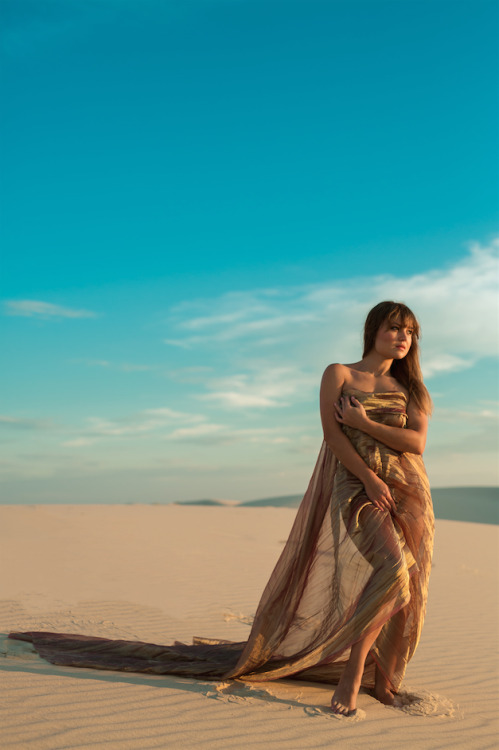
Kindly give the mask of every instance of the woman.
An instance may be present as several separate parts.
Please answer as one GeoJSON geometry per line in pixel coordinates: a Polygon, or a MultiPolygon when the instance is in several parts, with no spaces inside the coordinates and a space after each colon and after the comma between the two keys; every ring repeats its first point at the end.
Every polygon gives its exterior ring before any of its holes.
{"type": "MultiPolygon", "coordinates": [[[[324,373],[321,390],[321,415],[326,441],[348,473],[358,479],[360,494],[355,501],[349,497],[350,514],[363,512],[362,524],[365,528],[357,546],[371,563],[380,552],[384,551],[386,564],[383,571],[397,580],[409,602],[392,615],[391,653],[385,660],[385,670],[379,662],[376,666],[374,695],[383,703],[393,704],[395,686],[400,683],[405,660],[400,649],[410,613],[409,579],[415,563],[403,555],[404,540],[397,529],[398,516],[406,509],[399,506],[392,481],[401,467],[398,453],[413,454],[419,481],[423,480],[422,459],[416,459],[424,452],[431,400],[422,380],[419,363],[417,342],[419,327],[414,315],[405,305],[384,301],[371,310],[365,323],[363,360],[350,365],[330,365],[324,373]],[[386,408],[381,412],[375,408],[379,400],[396,405],[406,400],[407,421],[400,411],[395,419],[377,416],[387,414],[386,408]],[[374,441],[380,443],[379,462],[373,459],[378,450],[374,441]],[[377,548],[374,554],[371,537],[374,533],[377,548]],[[375,521],[381,514],[385,520],[381,526],[375,521]],[[366,530],[372,523],[376,530],[370,533],[366,530]],[[346,427],[345,432],[338,428],[340,424],[346,427]],[[397,660],[402,661],[397,673],[397,660]],[[367,498],[371,506],[364,504],[367,498]]],[[[333,697],[331,707],[335,713],[348,714],[354,710],[367,655],[383,629],[375,616],[368,630],[351,648],[349,658],[333,697]]],[[[425,532],[431,531],[431,540],[426,536],[426,547],[433,542],[433,511],[428,503],[423,524],[425,532]]],[[[392,607],[402,594],[397,592],[392,601],[392,607]]]]}
{"type": "Polygon", "coordinates": [[[178,643],[168,647],[133,641],[118,641],[81,635],[37,632],[13,633],[9,637],[32,641],[39,654],[56,664],[218,679],[270,680],[291,676],[296,679],[338,683],[330,707],[335,714],[348,716],[354,714],[359,686],[373,689],[376,699],[391,705],[419,640],[425,612],[433,543],[434,519],[428,481],[422,458],[432,401],[422,381],[418,348],[419,326],[413,313],[403,303],[381,302],[368,313],[365,326],[363,359],[354,364],[329,364],[323,375],[320,397],[324,439],[309,486],[300,505],[290,535],[262,595],[247,643],[231,643],[196,637],[192,646],[178,643]]]}

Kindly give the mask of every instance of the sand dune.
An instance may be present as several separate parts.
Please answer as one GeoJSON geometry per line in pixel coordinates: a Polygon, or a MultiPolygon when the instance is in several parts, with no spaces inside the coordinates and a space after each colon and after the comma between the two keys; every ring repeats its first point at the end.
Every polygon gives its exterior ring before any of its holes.
{"type": "Polygon", "coordinates": [[[28,644],[4,638],[10,630],[46,629],[168,643],[176,639],[188,641],[195,635],[241,640],[247,637],[258,598],[287,536],[296,512],[285,507],[163,506],[57,506],[0,507],[1,630],[0,739],[1,748],[44,750],[99,747],[144,750],[148,748],[329,748],[336,742],[343,748],[487,748],[496,747],[498,691],[497,684],[497,546],[499,530],[491,525],[438,520],[427,616],[420,645],[408,668],[403,688],[404,703],[398,708],[386,708],[362,692],[356,719],[337,718],[327,711],[331,690],[290,680],[264,684],[212,682],[52,666],[39,658],[28,644]]]}
{"type": "MultiPolygon", "coordinates": [[[[451,520],[469,521],[479,523],[499,524],[499,487],[445,487],[445,488],[432,488],[432,496],[436,518],[451,520]]],[[[177,504],[184,505],[218,505],[246,507],[265,507],[298,508],[304,494],[282,496],[261,498],[242,502],[212,499],[182,501],[177,504]]]]}

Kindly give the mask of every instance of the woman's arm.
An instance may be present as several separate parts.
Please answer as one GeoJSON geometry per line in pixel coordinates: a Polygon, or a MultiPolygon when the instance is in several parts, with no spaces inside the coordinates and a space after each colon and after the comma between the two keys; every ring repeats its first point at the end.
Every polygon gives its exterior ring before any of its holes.
{"type": "Polygon", "coordinates": [[[391,511],[397,509],[388,487],[368,466],[357,452],[348,438],[342,430],[336,419],[336,414],[334,404],[339,399],[345,380],[345,367],[340,364],[332,364],[327,367],[322,378],[320,393],[320,409],[325,441],[341,463],[363,483],[368,497],[379,509],[391,511]]]}
{"type": "Polygon", "coordinates": [[[428,424],[428,416],[422,412],[409,400],[407,411],[408,418],[406,427],[402,428],[379,423],[369,418],[363,406],[355,396],[339,398],[335,403],[335,414],[337,421],[360,430],[368,434],[389,447],[401,452],[407,452],[422,455],[425,447],[428,424]]]}

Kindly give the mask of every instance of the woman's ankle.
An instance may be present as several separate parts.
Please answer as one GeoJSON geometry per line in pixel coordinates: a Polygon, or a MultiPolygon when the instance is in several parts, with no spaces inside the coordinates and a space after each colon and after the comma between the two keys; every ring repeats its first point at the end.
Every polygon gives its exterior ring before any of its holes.
{"type": "Polygon", "coordinates": [[[376,666],[375,673],[375,690],[388,690],[393,692],[393,687],[391,682],[385,674],[380,670],[378,666],[376,666]]]}

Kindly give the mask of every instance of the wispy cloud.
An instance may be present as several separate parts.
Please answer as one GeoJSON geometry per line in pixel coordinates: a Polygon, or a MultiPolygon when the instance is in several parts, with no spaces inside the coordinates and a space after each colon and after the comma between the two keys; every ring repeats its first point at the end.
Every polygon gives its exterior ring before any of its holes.
{"type": "MultiPolygon", "coordinates": [[[[314,371],[331,361],[356,361],[360,356],[362,326],[367,310],[382,299],[402,300],[415,311],[422,325],[422,364],[427,378],[472,367],[481,358],[497,354],[498,320],[499,237],[485,245],[475,242],[469,243],[468,252],[461,260],[448,267],[406,277],[391,275],[350,278],[335,282],[278,289],[259,289],[248,292],[235,292],[211,299],[192,300],[172,308],[170,322],[178,337],[167,341],[181,347],[225,351],[228,342],[236,342],[239,361],[245,360],[249,368],[256,355],[261,357],[266,369],[279,363],[299,374],[314,371]]],[[[232,389],[228,380],[222,390],[215,390],[212,382],[207,398],[236,404],[240,394],[252,395],[247,383],[241,380],[243,387],[232,389]]],[[[262,402],[268,399],[267,405],[274,406],[277,398],[261,391],[262,402]]]]}
{"type": "Polygon", "coordinates": [[[224,425],[212,423],[204,423],[190,427],[178,428],[165,437],[169,440],[174,440],[196,438],[209,436],[210,437],[224,429],[226,430],[226,426],[224,425]]]}
{"type": "Polygon", "coordinates": [[[229,408],[270,407],[288,407],[298,393],[308,394],[311,388],[317,385],[315,377],[304,375],[297,367],[259,367],[252,364],[250,372],[238,374],[224,378],[213,378],[205,380],[205,386],[209,389],[208,393],[198,394],[197,398],[204,401],[212,401],[229,408]]]}
{"type": "MultiPolygon", "coordinates": [[[[459,424],[463,421],[472,422],[476,424],[480,423],[499,422],[499,409],[493,405],[492,408],[479,409],[471,411],[459,409],[453,409],[441,407],[438,408],[438,416],[439,420],[447,421],[459,424]]],[[[496,436],[496,443],[497,441],[497,434],[496,436]]]]}
{"type": "Polygon", "coordinates": [[[110,361],[101,359],[74,359],[68,360],[72,363],[82,363],[90,367],[99,367],[126,372],[143,372],[157,369],[157,367],[153,365],[149,365],[132,363],[114,363],[110,361]]]}
{"type": "Polygon", "coordinates": [[[0,427],[24,430],[41,430],[50,429],[55,426],[52,421],[45,419],[40,419],[17,417],[6,415],[0,415],[0,427]]]}
{"type": "Polygon", "coordinates": [[[244,292],[230,292],[216,299],[190,301],[178,305],[170,311],[172,323],[185,335],[181,338],[164,339],[165,343],[185,348],[190,348],[204,343],[215,342],[223,344],[236,339],[255,339],[260,347],[275,343],[292,326],[302,327],[308,323],[318,322],[317,311],[302,301],[307,291],[299,287],[282,289],[262,289],[244,292]],[[194,313],[194,317],[190,317],[190,313],[194,313]]]}
{"type": "Polygon", "coordinates": [[[251,407],[266,407],[287,406],[286,402],[279,403],[275,400],[262,395],[233,391],[219,391],[207,394],[199,395],[197,398],[208,401],[215,401],[224,406],[240,408],[251,407]]]}
{"type": "Polygon", "coordinates": [[[206,444],[232,444],[237,442],[275,444],[290,443],[292,439],[289,435],[283,435],[284,431],[283,427],[263,428],[247,428],[243,429],[233,428],[227,425],[212,423],[206,423],[188,428],[182,428],[175,430],[163,438],[168,441],[184,441],[206,444]]]}
{"type": "Polygon", "coordinates": [[[72,440],[68,440],[61,443],[62,446],[67,447],[74,447],[78,448],[81,447],[85,447],[91,445],[96,441],[90,438],[79,437],[81,438],[76,438],[72,440]]]}
{"type": "Polygon", "coordinates": [[[160,431],[177,423],[189,424],[202,422],[206,419],[203,414],[194,414],[172,410],[166,406],[153,409],[147,409],[137,413],[110,420],[102,417],[92,416],[85,419],[87,426],[82,437],[104,437],[133,436],[160,431]]]}
{"type": "Polygon", "coordinates": [[[129,413],[127,407],[119,413],[95,406],[91,416],[71,420],[72,424],[57,424],[49,420],[5,415],[0,417],[0,426],[18,454],[10,471],[17,476],[34,471],[33,462],[24,455],[26,438],[37,438],[20,430],[50,430],[42,441],[65,455],[52,462],[39,460],[36,470],[43,476],[54,470],[63,475],[72,468],[81,472],[103,471],[106,467],[158,465],[191,480],[190,458],[194,455],[205,461],[202,472],[223,472],[240,464],[250,476],[253,456],[293,455],[293,470],[312,459],[321,430],[316,405],[321,369],[333,361],[354,362],[361,358],[361,332],[366,312],[381,299],[399,299],[414,309],[422,324],[422,358],[424,371],[436,401],[429,458],[444,468],[433,471],[433,479],[447,484],[454,468],[447,459],[449,445],[464,452],[472,441],[473,466],[481,466],[485,450],[490,466],[483,465],[484,476],[492,476],[493,448],[497,442],[497,394],[474,388],[470,399],[451,407],[453,395],[447,392],[448,374],[469,370],[478,377],[484,359],[497,355],[497,282],[499,238],[485,246],[472,243],[467,254],[451,266],[408,277],[392,275],[335,280],[322,284],[256,290],[188,301],[171,310],[169,337],[179,341],[184,352],[170,352],[165,364],[150,365],[132,362],[114,361],[107,355],[116,349],[98,349],[103,358],[74,360],[89,366],[117,371],[151,368],[171,380],[159,382],[158,406],[129,413]]]}
{"type": "Polygon", "coordinates": [[[80,431],[72,430],[72,435],[61,443],[62,447],[75,448],[85,448],[103,440],[126,439],[136,440],[152,435],[157,439],[175,443],[196,443],[208,445],[221,444],[232,444],[236,442],[278,444],[291,442],[290,434],[299,431],[299,427],[285,428],[280,426],[266,427],[240,428],[227,424],[210,421],[205,415],[180,412],[164,406],[113,419],[102,417],[89,417],[85,419],[85,426],[80,431]]]}
{"type": "Polygon", "coordinates": [[[426,360],[422,367],[423,371],[423,377],[428,378],[443,373],[463,370],[472,367],[475,363],[475,358],[466,358],[450,354],[441,353],[441,354],[435,353],[431,358],[426,360]]]}
{"type": "Polygon", "coordinates": [[[69,308],[38,300],[8,300],[4,301],[5,314],[11,316],[35,317],[44,319],[65,318],[93,318],[98,317],[96,312],[83,309],[77,309],[69,308]]]}

